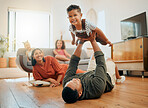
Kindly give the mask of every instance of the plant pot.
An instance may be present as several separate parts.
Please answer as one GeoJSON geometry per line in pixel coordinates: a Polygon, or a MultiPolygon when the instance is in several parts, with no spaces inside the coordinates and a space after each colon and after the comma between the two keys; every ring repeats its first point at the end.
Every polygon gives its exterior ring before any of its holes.
{"type": "Polygon", "coordinates": [[[0,58],[0,68],[7,68],[7,59],[5,58],[0,58]]]}
{"type": "Polygon", "coordinates": [[[16,64],[16,57],[9,57],[9,67],[12,68],[16,68],[17,67],[16,64]]]}

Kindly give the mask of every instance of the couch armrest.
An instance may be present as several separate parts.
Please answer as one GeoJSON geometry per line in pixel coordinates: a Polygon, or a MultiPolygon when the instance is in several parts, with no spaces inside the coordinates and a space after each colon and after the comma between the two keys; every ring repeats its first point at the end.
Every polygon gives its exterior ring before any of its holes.
{"type": "Polygon", "coordinates": [[[32,66],[26,65],[28,64],[27,61],[27,56],[25,55],[18,55],[16,61],[17,64],[19,68],[27,72],[32,73],[32,66]]]}

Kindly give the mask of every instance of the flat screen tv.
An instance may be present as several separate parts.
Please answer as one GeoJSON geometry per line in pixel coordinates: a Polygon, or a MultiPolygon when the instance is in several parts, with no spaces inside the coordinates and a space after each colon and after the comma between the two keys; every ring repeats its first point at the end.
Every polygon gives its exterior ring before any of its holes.
{"type": "Polygon", "coordinates": [[[132,38],[135,38],[139,36],[146,36],[147,34],[147,27],[146,16],[146,12],[144,12],[142,13],[129,18],[125,19],[120,22],[121,26],[121,39],[124,40],[132,38]]]}

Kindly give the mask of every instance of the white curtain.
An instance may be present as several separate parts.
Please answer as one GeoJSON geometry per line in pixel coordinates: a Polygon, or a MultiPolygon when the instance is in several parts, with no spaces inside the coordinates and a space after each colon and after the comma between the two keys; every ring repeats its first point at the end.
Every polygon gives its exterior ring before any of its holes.
{"type": "MultiPolygon", "coordinates": [[[[97,26],[101,29],[107,38],[111,41],[110,38],[110,36],[106,35],[106,28],[105,24],[106,26],[105,19],[105,11],[103,10],[101,11],[99,11],[98,14],[98,22],[97,26]]],[[[105,56],[105,58],[111,58],[111,46],[110,48],[107,44],[107,46],[101,45],[101,47],[100,45],[101,49],[105,56]]]]}
{"type": "Polygon", "coordinates": [[[24,47],[22,42],[29,40],[28,41],[30,42],[31,46],[31,47],[38,48],[36,47],[43,48],[49,48],[49,15],[47,14],[35,13],[21,12],[17,12],[16,15],[16,49],[21,48],[19,47],[24,47]]]}
{"type": "MultiPolygon", "coordinates": [[[[16,20],[13,21],[15,22],[11,21],[12,17],[9,17],[9,32],[10,38],[15,38],[14,40],[17,40],[13,43],[11,41],[9,45],[12,46],[12,45],[10,44],[14,44],[16,48],[16,52],[19,48],[24,48],[23,42],[27,41],[28,40],[32,48],[49,48],[50,46],[50,17],[49,13],[40,12],[28,11],[10,11],[10,15],[9,16],[15,16],[13,15],[11,14],[16,14],[14,15],[16,16],[12,18],[16,20]],[[12,29],[14,32],[11,33],[12,29]]],[[[9,39],[11,40],[13,39],[9,39]]]]}

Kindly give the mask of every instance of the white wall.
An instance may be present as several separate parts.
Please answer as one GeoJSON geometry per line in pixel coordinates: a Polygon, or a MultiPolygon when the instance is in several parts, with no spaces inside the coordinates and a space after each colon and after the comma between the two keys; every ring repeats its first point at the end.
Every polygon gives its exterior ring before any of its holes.
{"type": "MultiPolygon", "coordinates": [[[[8,14],[7,10],[10,6],[10,8],[33,10],[38,11],[45,11],[51,13],[53,17],[53,42],[60,38],[60,32],[63,31],[64,31],[63,38],[65,40],[71,40],[71,38],[70,34],[68,30],[69,24],[69,20],[68,22],[66,8],[71,4],[77,4],[81,7],[84,18],[89,9],[93,8],[96,12],[98,15],[98,12],[104,10],[105,12],[105,18],[106,34],[108,38],[109,38],[111,42],[116,42],[121,40],[120,25],[120,21],[124,19],[140,13],[145,11],[148,12],[148,8],[147,3],[148,5],[148,0],[0,0],[0,34],[7,35],[7,26],[8,14]]],[[[70,43],[66,46],[69,47],[75,47],[70,44],[70,43]]],[[[105,51],[106,50],[110,51],[105,47],[105,51]]]]}
{"type": "MultiPolygon", "coordinates": [[[[53,38],[54,36],[54,41],[56,41],[56,39],[60,39],[60,33],[62,30],[63,34],[63,40],[72,40],[71,35],[69,31],[69,25],[70,25],[69,21],[67,17],[68,17],[66,10],[69,5],[74,4],[79,5],[82,11],[84,19],[86,15],[86,12],[92,7],[91,4],[92,4],[90,0],[58,0],[58,3],[57,0],[53,0],[53,7],[52,5],[53,13],[53,20],[54,18],[53,23],[54,23],[53,26],[54,30],[53,31],[54,35],[53,38]]],[[[71,41],[70,43],[66,43],[66,47],[76,47],[72,45],[71,46],[71,41]]]]}
{"type": "MultiPolygon", "coordinates": [[[[145,11],[147,12],[147,24],[148,22],[148,0],[93,0],[93,7],[97,13],[100,11],[104,10],[105,12],[105,19],[106,35],[110,40],[112,42],[116,42],[121,41],[121,36],[120,21],[129,17],[136,15],[145,11]]],[[[104,49],[102,49],[106,52],[109,50],[106,48],[104,49]]]]}
{"type": "Polygon", "coordinates": [[[53,31],[54,41],[60,37],[60,32],[63,31],[64,31],[64,35],[63,39],[67,39],[65,40],[71,39],[71,36],[69,36],[69,31],[68,26],[69,28],[69,22],[67,18],[67,14],[66,9],[70,4],[77,4],[82,8],[82,12],[83,12],[85,16],[86,10],[88,10],[90,7],[91,1],[89,0],[0,0],[0,29],[0,33],[4,35],[7,35],[8,13],[8,8],[13,8],[27,10],[43,11],[51,13],[53,17],[53,31]]]}
{"type": "MultiPolygon", "coordinates": [[[[43,11],[47,12],[52,13],[52,10],[50,8],[52,4],[51,0],[44,0],[44,2],[41,1],[43,0],[0,0],[0,34],[7,36],[8,26],[8,8],[15,9],[31,10],[38,11],[43,11]]],[[[8,51],[5,55],[5,57],[14,56],[17,54],[13,52],[9,52],[8,54],[8,51]]]]}
{"type": "Polygon", "coordinates": [[[0,0],[0,26],[1,30],[0,28],[0,33],[4,35],[7,35],[7,28],[8,20],[7,22],[8,18],[8,8],[21,9],[41,11],[52,12],[50,8],[52,4],[52,2],[51,2],[52,0],[44,0],[44,2],[41,1],[43,0],[0,0]]]}
{"type": "MultiPolygon", "coordinates": [[[[8,8],[20,9],[27,10],[40,11],[47,12],[51,13],[53,20],[53,43],[58,39],[60,39],[60,32],[63,31],[64,31],[63,38],[65,40],[71,40],[71,36],[68,28],[69,26],[69,22],[67,18],[67,14],[66,9],[70,4],[77,4],[82,8],[82,12],[83,12],[85,16],[86,11],[91,8],[91,4],[92,4],[90,0],[0,0],[0,34],[7,36],[8,20],[8,8]]],[[[75,47],[70,44],[70,43],[66,46],[69,47],[75,47]]],[[[8,54],[8,56],[12,54],[9,53],[9,54],[7,52],[6,57],[8,54]]],[[[15,56],[15,53],[14,54],[15,56]]]]}

